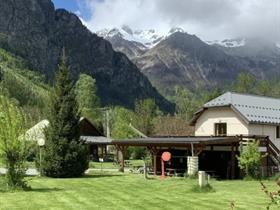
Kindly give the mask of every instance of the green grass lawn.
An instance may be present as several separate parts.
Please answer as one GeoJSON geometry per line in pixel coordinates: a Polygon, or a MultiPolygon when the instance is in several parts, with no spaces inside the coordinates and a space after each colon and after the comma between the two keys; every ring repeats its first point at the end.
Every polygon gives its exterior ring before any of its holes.
{"type": "MultiPolygon", "coordinates": [[[[120,167],[112,162],[106,162],[100,163],[102,162],[96,162],[90,161],[89,167],[91,168],[100,169],[101,169],[101,166],[104,169],[117,169],[120,167]]],[[[144,164],[143,160],[129,160],[131,164],[130,168],[131,167],[139,167],[144,165],[144,164]]],[[[35,168],[35,163],[33,162],[27,162],[26,165],[29,168],[35,168]]],[[[5,166],[1,161],[0,163],[0,167],[5,167],[5,166]]],[[[129,168],[127,165],[126,168],[129,168]]]]}
{"type": "MultiPolygon", "coordinates": [[[[190,209],[207,210],[230,209],[230,202],[234,202],[236,207],[234,209],[254,210],[265,209],[265,205],[269,201],[262,191],[260,185],[257,181],[213,181],[211,182],[215,192],[201,193],[194,192],[190,189],[196,184],[196,180],[192,180],[181,178],[169,178],[163,181],[159,180],[158,178],[145,180],[142,175],[114,173],[116,174],[105,173],[101,174],[96,174],[88,175],[82,178],[70,179],[32,178],[29,182],[33,190],[26,192],[0,192],[0,209],[7,210],[19,209],[22,210],[61,209],[72,210],[70,209],[87,210],[97,209],[104,210],[108,209],[123,210],[123,209],[130,210],[153,210],[190,209]]],[[[267,180],[265,183],[271,189],[277,189],[276,183],[267,180]]],[[[270,209],[278,209],[274,207],[270,209]]]]}
{"type": "MultiPolygon", "coordinates": [[[[101,167],[104,169],[117,169],[120,167],[117,165],[112,162],[102,162],[104,163],[98,162],[93,162],[91,161],[89,166],[91,167],[89,168],[101,169],[101,167]]],[[[131,165],[128,167],[127,165],[126,168],[133,167],[140,167],[144,165],[144,164],[143,160],[129,160],[129,161],[131,165]]]]}

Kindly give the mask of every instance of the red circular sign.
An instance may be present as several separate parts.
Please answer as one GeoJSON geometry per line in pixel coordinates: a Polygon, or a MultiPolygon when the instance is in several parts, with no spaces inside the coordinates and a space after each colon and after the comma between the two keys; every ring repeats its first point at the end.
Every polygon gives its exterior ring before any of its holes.
{"type": "Polygon", "coordinates": [[[169,161],[171,158],[171,153],[169,152],[163,152],[162,155],[162,160],[165,161],[169,161]]]}

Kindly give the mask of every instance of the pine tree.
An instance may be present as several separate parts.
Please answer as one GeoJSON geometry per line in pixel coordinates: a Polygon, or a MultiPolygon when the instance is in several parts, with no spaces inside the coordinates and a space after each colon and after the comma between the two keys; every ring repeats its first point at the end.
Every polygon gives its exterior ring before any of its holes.
{"type": "Polygon", "coordinates": [[[45,151],[43,155],[42,168],[44,175],[52,177],[76,177],[82,175],[88,167],[88,156],[87,147],[80,141],[79,124],[80,116],[74,88],[74,84],[71,78],[70,72],[67,65],[65,56],[63,55],[57,71],[55,75],[55,83],[51,99],[50,110],[48,120],[49,118],[49,125],[45,131],[46,142],[45,147],[45,151]]]}

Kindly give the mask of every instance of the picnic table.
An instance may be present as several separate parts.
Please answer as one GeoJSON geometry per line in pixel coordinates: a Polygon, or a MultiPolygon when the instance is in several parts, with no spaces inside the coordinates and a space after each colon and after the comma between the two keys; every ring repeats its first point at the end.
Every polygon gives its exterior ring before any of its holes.
{"type": "Polygon", "coordinates": [[[124,160],[124,162],[125,166],[129,167],[132,166],[132,162],[131,164],[130,160],[124,160]]]}
{"type": "Polygon", "coordinates": [[[170,176],[175,176],[176,170],[177,169],[170,168],[166,168],[167,175],[170,176]]]}
{"type": "Polygon", "coordinates": [[[167,176],[174,176],[178,177],[179,176],[183,176],[184,174],[185,169],[180,169],[170,168],[166,168],[166,172],[167,176]]]}

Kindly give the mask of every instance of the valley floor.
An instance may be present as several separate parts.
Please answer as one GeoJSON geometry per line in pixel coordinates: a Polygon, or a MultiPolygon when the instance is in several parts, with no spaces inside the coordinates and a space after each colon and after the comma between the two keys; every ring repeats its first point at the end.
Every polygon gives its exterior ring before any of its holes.
{"type": "MultiPolygon", "coordinates": [[[[96,209],[105,210],[141,210],[148,210],[195,209],[204,210],[232,209],[230,205],[233,202],[235,206],[233,209],[242,209],[247,210],[266,209],[266,205],[269,201],[262,190],[259,182],[255,181],[214,181],[210,182],[215,192],[195,192],[191,189],[196,185],[197,180],[181,178],[168,178],[162,182],[158,177],[145,180],[142,175],[102,172],[95,172],[82,178],[70,179],[62,179],[42,178],[36,177],[30,178],[29,182],[32,187],[32,191],[22,192],[5,192],[0,190],[0,210],[12,210],[16,209],[25,210],[47,210],[51,209],[56,210],[65,209],[69,210],[73,209],[88,210],[96,209]]],[[[264,181],[270,190],[276,190],[277,186],[274,181],[264,181]]],[[[277,209],[277,207],[273,207],[270,209],[277,209]]]]}

